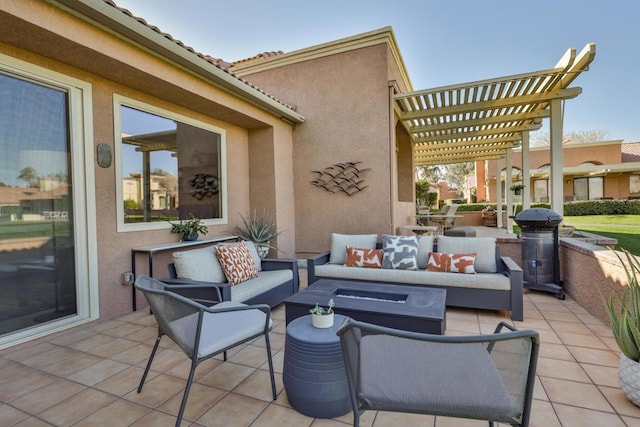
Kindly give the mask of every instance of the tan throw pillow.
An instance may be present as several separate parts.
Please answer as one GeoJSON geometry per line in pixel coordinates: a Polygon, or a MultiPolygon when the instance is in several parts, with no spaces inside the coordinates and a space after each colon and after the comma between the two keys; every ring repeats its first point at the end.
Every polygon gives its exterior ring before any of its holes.
{"type": "Polygon", "coordinates": [[[226,277],[228,281],[232,286],[243,282],[249,279],[257,277],[258,272],[251,254],[245,242],[241,242],[234,244],[221,246],[217,247],[216,254],[226,277]]]}
{"type": "Polygon", "coordinates": [[[476,256],[476,254],[449,254],[445,253],[431,252],[429,255],[429,259],[427,267],[427,271],[448,272],[470,274],[475,274],[474,264],[476,256]]]}
{"type": "Polygon", "coordinates": [[[346,253],[346,260],[345,265],[349,267],[381,268],[382,268],[382,255],[383,257],[382,249],[376,249],[356,248],[347,246],[346,253]]]}

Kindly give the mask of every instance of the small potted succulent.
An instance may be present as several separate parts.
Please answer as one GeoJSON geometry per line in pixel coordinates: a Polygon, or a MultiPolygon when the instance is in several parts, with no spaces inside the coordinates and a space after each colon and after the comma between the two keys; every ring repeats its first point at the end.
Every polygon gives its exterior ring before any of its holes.
{"type": "Polygon", "coordinates": [[[314,308],[310,309],[310,313],[312,314],[312,325],[317,328],[329,328],[333,326],[334,322],[334,313],[333,308],[335,305],[333,298],[328,301],[328,308],[321,307],[317,302],[314,308]]]}
{"type": "Polygon", "coordinates": [[[181,241],[194,241],[198,240],[199,234],[206,234],[208,230],[207,226],[202,223],[202,220],[196,217],[190,212],[188,219],[182,220],[176,223],[168,221],[171,225],[171,233],[179,234],[182,236],[181,241]]]}

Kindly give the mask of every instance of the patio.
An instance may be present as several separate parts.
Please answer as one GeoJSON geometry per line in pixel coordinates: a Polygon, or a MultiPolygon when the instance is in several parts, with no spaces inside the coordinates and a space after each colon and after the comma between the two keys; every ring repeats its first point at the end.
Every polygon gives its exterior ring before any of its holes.
{"type": "MultiPolygon", "coordinates": [[[[155,319],[144,309],[110,321],[98,322],[44,339],[5,350],[0,355],[0,426],[41,426],[50,425],[169,426],[174,424],[189,365],[187,358],[165,337],[142,394],[135,391],[156,334],[155,319]]],[[[515,325],[538,330],[542,339],[531,426],[640,426],[640,409],[626,400],[617,384],[618,350],[609,328],[590,314],[569,297],[562,301],[549,294],[525,291],[525,321],[515,325]]],[[[192,389],[183,425],[204,426],[220,425],[283,426],[342,426],[351,424],[352,414],[329,420],[309,418],[293,410],[288,403],[281,379],[285,330],[283,305],[273,311],[274,327],[271,338],[277,374],[278,400],[271,403],[266,358],[260,342],[249,344],[231,352],[228,363],[215,359],[203,363],[196,372],[197,379],[192,389]]],[[[447,334],[467,334],[490,333],[498,321],[503,320],[506,313],[448,308],[447,313],[447,334]]],[[[361,423],[368,426],[422,425],[437,426],[486,426],[484,422],[403,414],[366,412],[361,423]]],[[[307,279],[303,268],[300,279],[307,279]]]]}

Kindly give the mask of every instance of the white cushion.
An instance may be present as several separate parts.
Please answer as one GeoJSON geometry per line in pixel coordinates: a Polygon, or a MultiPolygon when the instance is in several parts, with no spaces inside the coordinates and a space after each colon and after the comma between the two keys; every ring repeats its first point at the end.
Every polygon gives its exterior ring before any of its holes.
{"type": "Polygon", "coordinates": [[[227,280],[216,256],[214,246],[204,248],[172,253],[172,257],[176,272],[178,278],[217,283],[225,283],[227,280]]]}
{"type": "Polygon", "coordinates": [[[293,279],[293,272],[291,269],[264,271],[259,273],[258,277],[250,279],[241,283],[231,287],[231,301],[244,302],[254,297],[262,294],[284,283],[293,279]]]}
{"type": "Polygon", "coordinates": [[[510,277],[500,273],[468,274],[462,274],[446,272],[435,272],[424,270],[371,269],[367,268],[355,268],[330,264],[316,266],[316,275],[320,277],[366,281],[376,281],[386,283],[433,286],[442,286],[499,290],[511,290],[510,277]]]}
{"type": "Polygon", "coordinates": [[[495,250],[496,246],[495,239],[491,237],[463,237],[439,236],[437,243],[437,251],[441,253],[464,254],[477,253],[474,266],[477,273],[496,273],[497,269],[495,257],[495,250]]]}
{"type": "Polygon", "coordinates": [[[418,242],[418,247],[417,260],[419,269],[426,269],[428,263],[429,253],[433,251],[433,236],[420,235],[418,242]]]}
{"type": "Polygon", "coordinates": [[[378,237],[377,234],[359,235],[347,235],[332,233],[331,244],[330,263],[343,265],[346,261],[346,247],[348,246],[366,249],[375,249],[378,237]]]}

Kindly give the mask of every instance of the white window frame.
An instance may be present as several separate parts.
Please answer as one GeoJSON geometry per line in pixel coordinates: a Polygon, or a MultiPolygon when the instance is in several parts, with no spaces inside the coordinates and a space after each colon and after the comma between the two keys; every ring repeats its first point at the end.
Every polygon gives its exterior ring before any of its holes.
{"type": "Polygon", "coordinates": [[[64,330],[99,318],[99,288],[98,283],[96,213],[95,205],[94,142],[93,137],[92,84],[3,54],[0,54],[0,72],[29,80],[34,83],[66,91],[69,96],[69,130],[71,146],[71,168],[73,180],[72,189],[74,216],[74,235],[77,314],[0,337],[0,349],[64,330]]]}
{"type": "Polygon", "coordinates": [[[205,225],[228,225],[227,180],[226,133],[225,129],[146,103],[114,93],[114,133],[116,189],[117,232],[126,232],[152,230],[170,229],[171,225],[167,222],[124,223],[124,208],[123,189],[121,184],[122,176],[122,144],[121,107],[124,106],[133,108],[169,119],[216,133],[220,135],[220,182],[221,218],[206,218],[202,220],[205,225]]]}

